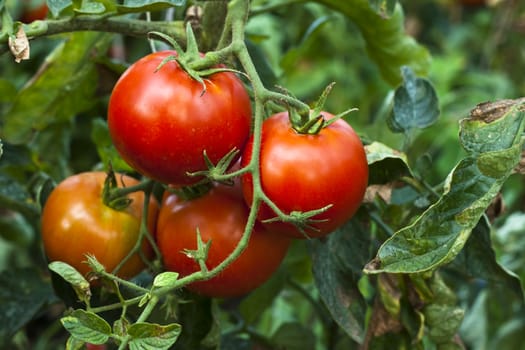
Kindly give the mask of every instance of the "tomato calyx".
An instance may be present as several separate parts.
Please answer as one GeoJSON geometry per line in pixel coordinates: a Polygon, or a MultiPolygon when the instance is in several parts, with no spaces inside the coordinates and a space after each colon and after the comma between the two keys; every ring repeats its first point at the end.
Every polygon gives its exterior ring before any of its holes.
{"type": "Polygon", "coordinates": [[[211,239],[206,242],[203,241],[199,228],[197,228],[196,233],[197,245],[197,249],[193,250],[188,249],[184,249],[182,253],[188,257],[196,261],[199,265],[201,271],[205,273],[208,272],[208,268],[206,264],[208,257],[209,251],[212,243],[211,239]]]}
{"type": "Polygon", "coordinates": [[[107,173],[102,192],[102,200],[104,204],[108,207],[118,211],[122,211],[129,207],[132,201],[133,200],[127,196],[131,193],[139,191],[143,191],[149,187],[154,183],[150,180],[145,181],[133,186],[123,187],[118,187],[118,184],[116,174],[111,166],[107,173]]]}
{"type": "Polygon", "coordinates": [[[207,169],[205,170],[187,173],[188,176],[193,177],[204,177],[204,182],[208,181],[213,181],[230,186],[233,185],[234,181],[232,175],[227,174],[227,172],[232,166],[233,161],[238,157],[239,151],[237,148],[233,148],[222,158],[215,164],[211,161],[207,154],[206,150],[203,151],[203,156],[207,169]]]}
{"type": "Polygon", "coordinates": [[[316,135],[320,133],[322,129],[326,128],[337,120],[352,112],[357,110],[357,108],[351,108],[341,113],[330,119],[326,119],[322,112],[327,98],[335,83],[333,82],[327,86],[315,104],[314,109],[298,111],[294,109],[290,109],[288,110],[291,126],[298,134],[312,135],[316,135]]]}
{"type": "Polygon", "coordinates": [[[148,34],[157,36],[168,42],[173,47],[177,54],[166,57],[159,65],[156,70],[157,71],[161,69],[165,64],[171,61],[176,61],[179,66],[193,79],[202,85],[201,97],[206,91],[206,86],[204,78],[220,72],[230,72],[242,74],[243,73],[233,69],[222,67],[216,67],[216,63],[211,63],[202,65],[203,59],[203,55],[199,52],[197,41],[189,22],[186,27],[186,33],[187,39],[186,46],[186,50],[183,50],[181,46],[172,38],[160,32],[152,32],[148,34]]]}
{"type": "Polygon", "coordinates": [[[276,217],[269,218],[261,221],[264,223],[281,222],[289,223],[295,226],[299,231],[307,240],[313,238],[308,235],[307,231],[313,232],[317,232],[321,231],[316,227],[312,225],[314,224],[328,221],[328,219],[314,219],[314,217],[330,209],[334,205],[330,204],[321,208],[303,212],[299,211],[292,211],[288,214],[283,213],[279,210],[275,211],[279,213],[276,217]]]}

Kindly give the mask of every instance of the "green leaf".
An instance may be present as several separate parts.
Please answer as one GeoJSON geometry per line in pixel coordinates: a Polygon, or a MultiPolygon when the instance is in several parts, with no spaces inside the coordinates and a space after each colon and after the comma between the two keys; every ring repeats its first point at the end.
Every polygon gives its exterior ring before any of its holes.
{"type": "Polygon", "coordinates": [[[73,6],[73,1],[71,0],[47,0],[47,4],[50,11],[51,12],[53,17],[58,17],[62,11],[68,8],[73,6]]]}
{"type": "Polygon", "coordinates": [[[292,322],[288,322],[281,325],[272,336],[272,342],[278,349],[297,350],[315,350],[316,339],[311,329],[299,323],[292,322]]]}
{"type": "Polygon", "coordinates": [[[213,332],[217,322],[216,316],[214,313],[214,302],[212,299],[193,294],[188,294],[183,296],[183,297],[186,302],[180,303],[177,310],[177,322],[183,325],[180,336],[177,341],[175,348],[178,349],[199,349],[203,340],[209,336],[213,332]]]}
{"type": "Polygon", "coordinates": [[[429,281],[429,287],[433,295],[433,300],[423,308],[423,313],[425,317],[425,323],[429,329],[427,333],[431,340],[438,344],[445,344],[450,343],[453,337],[457,332],[460,326],[464,316],[464,310],[456,306],[456,297],[454,293],[445,283],[439,274],[435,273],[429,281]]]}
{"type": "Polygon", "coordinates": [[[460,254],[454,259],[448,268],[458,272],[467,278],[480,278],[495,284],[499,284],[505,289],[514,292],[518,298],[523,299],[523,292],[519,277],[499,264],[492,246],[490,232],[490,227],[486,217],[482,217],[472,232],[460,254]]]}
{"type": "MultiPolygon", "coordinates": [[[[28,217],[36,217],[39,213],[39,209],[32,199],[27,189],[18,182],[10,177],[0,174],[0,207],[17,211],[28,217]]],[[[7,152],[2,160],[4,163],[7,159],[7,152]]]]}
{"type": "Polygon", "coordinates": [[[102,318],[94,313],[79,309],[73,311],[71,315],[61,318],[61,322],[65,329],[74,337],[82,341],[94,344],[103,344],[107,342],[111,334],[111,326],[102,318]]]}
{"type": "Polygon", "coordinates": [[[411,171],[408,165],[408,160],[406,154],[400,151],[391,148],[377,141],[365,146],[365,150],[369,167],[369,184],[383,184],[394,180],[405,175],[411,175],[411,171]]]}
{"type": "Polygon", "coordinates": [[[366,308],[366,304],[358,288],[358,281],[361,275],[362,268],[369,257],[370,235],[355,220],[351,220],[333,233],[325,240],[310,240],[314,279],[321,297],[333,318],[344,331],[353,339],[358,342],[363,341],[366,308]]]}
{"type": "Polygon", "coordinates": [[[85,342],[76,338],[72,336],[70,336],[67,341],[66,344],[66,350],[81,350],[86,349],[85,342]]]}
{"type": "Polygon", "coordinates": [[[128,329],[128,333],[131,337],[131,340],[129,344],[131,350],[168,350],[176,341],[181,332],[181,326],[178,324],[170,324],[165,326],[149,323],[138,323],[131,325],[128,329]]]}
{"type": "Polygon", "coordinates": [[[157,11],[163,10],[171,7],[182,6],[185,4],[186,0],[166,0],[162,1],[150,0],[125,0],[123,5],[117,5],[117,11],[120,13],[132,13],[136,12],[157,11]]]}
{"type": "Polygon", "coordinates": [[[0,212],[0,237],[4,240],[18,245],[21,247],[26,247],[33,241],[34,237],[34,231],[31,225],[25,217],[18,212],[13,211],[9,211],[2,209],[0,212]]]}
{"type": "Polygon", "coordinates": [[[269,309],[286,283],[288,273],[282,269],[279,269],[269,280],[249,294],[246,298],[244,298],[239,306],[239,310],[244,320],[247,324],[251,324],[255,323],[265,310],[269,309]]]}
{"type": "Polygon", "coordinates": [[[16,94],[16,86],[10,81],[6,79],[0,79],[0,102],[4,103],[5,102],[9,102],[15,98],[16,94]]]}
{"type": "Polygon", "coordinates": [[[438,118],[440,113],[438,97],[434,88],[428,80],[421,78],[417,78],[409,67],[402,67],[403,84],[396,89],[394,97],[394,101],[393,112],[390,116],[387,122],[391,130],[395,132],[407,132],[416,128],[423,129],[433,124],[438,118]]]}
{"type": "Polygon", "coordinates": [[[401,5],[397,4],[391,16],[387,19],[376,13],[374,9],[369,5],[369,0],[315,0],[319,3],[323,4],[341,12],[354,22],[360,30],[365,40],[368,53],[370,57],[378,66],[384,79],[392,85],[398,85],[401,81],[400,68],[403,66],[409,66],[419,75],[426,75],[430,67],[430,55],[426,48],[420,45],[410,36],[405,33],[404,24],[404,15],[401,5]]]}
{"type": "Polygon", "coordinates": [[[91,57],[98,50],[105,52],[112,36],[104,33],[82,32],[68,34],[68,39],[59,44],[55,49],[46,59],[43,69],[40,74],[19,92],[7,113],[1,117],[0,121],[4,124],[1,130],[1,137],[7,142],[14,144],[28,143],[35,131],[42,130],[55,122],[72,120],[77,114],[90,108],[95,102],[95,95],[98,79],[94,63],[91,57]]]}
{"type": "Polygon", "coordinates": [[[60,261],[55,261],[48,265],[49,269],[59,275],[72,286],[76,293],[78,297],[81,301],[88,301],[91,296],[90,284],[84,277],[83,275],[74,268],[68,264],[60,261]]]}
{"type": "Polygon", "coordinates": [[[79,9],[75,9],[75,12],[80,14],[97,15],[106,12],[106,8],[104,4],[96,1],[82,1],[81,7],[79,9]]]}
{"type": "Polygon", "coordinates": [[[108,167],[110,163],[114,171],[121,172],[129,172],[134,171],[120,156],[113,144],[106,121],[100,118],[98,118],[93,120],[92,125],[91,139],[96,144],[97,152],[104,166],[108,167]]]}
{"type": "Polygon", "coordinates": [[[70,146],[73,124],[70,120],[64,122],[52,123],[47,126],[44,132],[37,132],[35,136],[29,145],[32,151],[34,159],[38,159],[38,164],[39,169],[47,174],[54,179],[61,180],[72,173],[69,167],[70,155],[70,146]]]}
{"type": "Polygon", "coordinates": [[[168,287],[172,286],[177,282],[179,274],[175,272],[168,271],[159,274],[155,277],[153,283],[153,287],[159,288],[164,287],[168,287]]]}
{"type": "Polygon", "coordinates": [[[524,103],[512,107],[499,118],[489,123],[470,118],[462,121],[462,140],[470,154],[460,161],[448,176],[443,196],[410,225],[399,230],[380,247],[376,257],[364,270],[369,273],[387,272],[398,273],[413,273],[431,270],[450,262],[458,255],[486,209],[520,159],[523,145],[522,135],[525,117],[524,103]],[[486,140],[490,142],[483,145],[475,140],[486,140]],[[490,141],[497,134],[497,141],[490,141]],[[496,170],[486,170],[494,166],[496,170]]]}
{"type": "Polygon", "coordinates": [[[0,303],[2,311],[0,314],[0,348],[3,348],[2,344],[7,344],[15,333],[28,322],[40,311],[43,306],[52,302],[56,299],[50,284],[48,280],[44,280],[39,272],[35,269],[26,268],[22,269],[13,269],[0,272],[0,303]]]}

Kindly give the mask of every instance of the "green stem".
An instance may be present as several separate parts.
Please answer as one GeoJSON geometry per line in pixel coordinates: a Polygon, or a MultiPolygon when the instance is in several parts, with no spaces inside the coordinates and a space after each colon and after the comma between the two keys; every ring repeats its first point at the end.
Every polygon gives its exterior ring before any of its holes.
{"type": "Polygon", "coordinates": [[[88,311],[90,311],[94,313],[99,313],[109,311],[126,307],[136,304],[137,304],[143,299],[143,295],[142,295],[116,303],[101,306],[92,308],[88,311]]]}
{"type": "MultiPolygon", "coordinates": [[[[48,36],[56,34],[80,31],[95,31],[115,33],[119,33],[131,36],[142,37],[147,37],[148,33],[153,31],[160,32],[172,37],[177,41],[183,43],[186,37],[184,25],[183,21],[175,21],[171,22],[165,21],[155,21],[151,22],[144,20],[133,19],[116,17],[112,18],[105,18],[98,16],[94,16],[83,15],[77,17],[62,19],[38,21],[23,25],[23,27],[29,39],[45,36],[48,36]]],[[[5,34],[0,37],[0,42],[5,43],[8,38],[5,34]]]]}
{"type": "MultiPolygon", "coordinates": [[[[159,302],[159,298],[154,295],[151,295],[151,297],[148,302],[146,306],[142,311],[139,317],[137,318],[136,323],[138,323],[145,322],[151,314],[158,303],[159,302]]],[[[120,344],[118,350],[122,350],[126,349],[131,338],[128,334],[122,340],[120,344]]]]}
{"type": "MultiPolygon", "coordinates": [[[[154,183],[151,179],[133,186],[122,188],[115,188],[114,191],[120,196],[140,190],[144,191],[144,197],[143,208],[138,238],[133,248],[128,253],[126,257],[122,259],[112,272],[115,275],[122,267],[134,254],[142,252],[142,245],[145,238],[150,243],[157,257],[161,255],[159,250],[155,242],[148,229],[149,209],[151,194],[154,183]]],[[[144,263],[149,264],[149,261],[142,256],[144,263]]]]}

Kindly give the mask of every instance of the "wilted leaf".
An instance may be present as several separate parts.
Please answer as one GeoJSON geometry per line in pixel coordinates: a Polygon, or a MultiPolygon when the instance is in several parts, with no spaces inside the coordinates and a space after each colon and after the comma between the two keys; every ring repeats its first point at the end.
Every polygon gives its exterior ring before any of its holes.
{"type": "Polygon", "coordinates": [[[317,0],[318,3],[322,3],[343,13],[357,25],[361,32],[365,40],[368,53],[378,66],[385,80],[394,86],[401,82],[400,68],[403,66],[409,66],[419,75],[425,75],[429,69],[430,65],[430,55],[426,48],[420,45],[410,36],[405,34],[404,23],[404,15],[401,5],[397,4],[389,19],[385,18],[378,14],[369,4],[369,0],[349,0],[345,1],[337,0],[317,0]]]}
{"type": "Polygon", "coordinates": [[[102,318],[94,313],[79,309],[73,311],[70,315],[62,318],[61,322],[65,329],[74,337],[82,341],[97,344],[103,344],[107,342],[111,333],[111,326],[102,318]]]}
{"type": "Polygon", "coordinates": [[[17,31],[14,37],[9,36],[8,40],[8,44],[9,48],[15,59],[15,62],[19,63],[23,60],[28,60],[30,56],[30,50],[29,41],[22,26],[20,26],[17,31]]]}
{"type": "Polygon", "coordinates": [[[469,153],[464,159],[460,161],[446,179],[444,195],[410,225],[399,230],[380,247],[376,259],[367,266],[366,271],[370,273],[384,272],[411,273],[427,271],[448,263],[458,255],[484,212],[520,159],[523,144],[522,135],[525,117],[524,104],[518,104],[500,117],[488,124],[475,119],[462,120],[462,141],[469,153]]]}
{"type": "Polygon", "coordinates": [[[24,268],[26,269],[12,269],[4,271],[0,273],[0,303],[2,312],[0,312],[0,347],[10,341],[13,335],[36,315],[43,306],[53,301],[55,297],[49,281],[45,281],[36,269],[24,268]]]}

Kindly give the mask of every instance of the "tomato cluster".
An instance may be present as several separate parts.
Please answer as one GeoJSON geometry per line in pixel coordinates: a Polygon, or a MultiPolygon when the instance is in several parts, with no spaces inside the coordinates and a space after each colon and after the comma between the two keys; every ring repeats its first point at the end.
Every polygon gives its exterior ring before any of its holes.
{"type": "MultiPolygon", "coordinates": [[[[164,268],[186,276],[203,269],[212,270],[223,262],[245,237],[249,241],[240,256],[212,278],[191,283],[186,288],[197,293],[214,297],[230,297],[246,294],[266,281],[280,265],[293,238],[314,238],[326,236],[354,215],[362,201],[368,180],[368,168],[365,152],[360,139],[348,123],[326,112],[310,116],[322,122],[323,127],[314,132],[300,133],[287,112],[278,113],[263,121],[259,164],[251,164],[254,141],[251,133],[251,102],[242,82],[233,72],[220,70],[197,82],[179,62],[175,51],[162,51],[145,56],[130,66],[115,85],[108,105],[108,123],[111,136],[117,151],[138,173],[167,185],[157,214],[157,204],[153,199],[149,206],[148,227],[160,251],[164,268]],[[192,199],[181,196],[183,190],[203,181],[202,172],[236,150],[241,158],[240,163],[233,159],[230,164],[259,168],[258,184],[254,184],[253,170],[234,180],[234,185],[207,182],[208,190],[192,199]],[[312,212],[300,226],[276,220],[277,215],[266,203],[262,203],[249,237],[244,235],[254,195],[254,185],[258,185],[266,195],[288,219],[299,213],[312,212]],[[205,243],[207,250],[197,249],[205,243]],[[201,177],[191,176],[199,171],[201,177]]],[[[93,254],[110,272],[131,250],[138,240],[144,195],[140,192],[130,194],[131,204],[123,210],[110,209],[101,198],[105,174],[94,172],[72,176],[57,186],[48,199],[43,210],[42,233],[45,251],[50,260],[63,260],[85,274],[90,270],[82,262],[87,254],[93,254]]],[[[117,273],[124,278],[132,277],[144,268],[143,259],[151,258],[151,247],[143,240],[142,259],[136,253],[117,273]]],[[[136,185],[137,179],[118,175],[122,186],[136,185]]]]}

